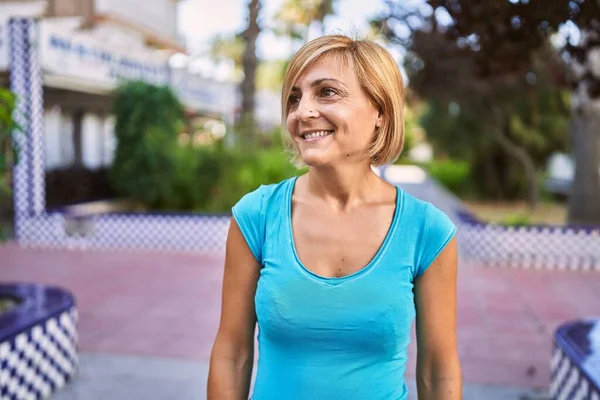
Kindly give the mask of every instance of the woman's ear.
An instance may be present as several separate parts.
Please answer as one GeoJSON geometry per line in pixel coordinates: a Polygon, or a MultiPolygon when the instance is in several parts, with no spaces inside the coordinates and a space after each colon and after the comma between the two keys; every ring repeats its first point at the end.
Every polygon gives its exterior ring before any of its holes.
{"type": "Polygon", "coordinates": [[[384,119],[383,115],[381,111],[379,111],[378,116],[376,122],[376,128],[380,128],[383,124],[384,123],[384,119]]]}

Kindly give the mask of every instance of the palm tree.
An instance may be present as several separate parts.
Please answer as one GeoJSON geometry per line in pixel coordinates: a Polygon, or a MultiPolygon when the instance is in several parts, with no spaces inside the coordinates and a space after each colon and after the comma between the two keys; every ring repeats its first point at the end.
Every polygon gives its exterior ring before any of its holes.
{"type": "Polygon", "coordinates": [[[251,137],[244,137],[244,141],[250,140],[254,133],[255,126],[254,121],[256,82],[256,72],[258,64],[258,59],[256,53],[256,42],[261,30],[261,28],[258,22],[258,17],[260,9],[260,0],[250,0],[248,4],[248,9],[249,13],[248,20],[248,25],[246,29],[242,34],[242,37],[245,41],[245,49],[243,54],[242,61],[244,76],[240,87],[242,99],[240,118],[240,123],[246,131],[246,135],[251,137]]]}
{"type": "Polygon", "coordinates": [[[322,34],[324,34],[324,20],[326,16],[333,13],[334,0],[285,0],[275,17],[276,24],[274,29],[276,33],[284,36],[288,36],[301,43],[305,43],[308,38],[308,29],[313,22],[318,22],[322,34]]]}
{"type": "Polygon", "coordinates": [[[218,65],[225,62],[229,62],[233,64],[233,70],[234,80],[237,81],[241,80],[243,76],[243,57],[246,46],[245,41],[241,34],[228,36],[224,35],[215,35],[210,41],[208,50],[206,53],[212,60],[212,61],[218,65]]]}

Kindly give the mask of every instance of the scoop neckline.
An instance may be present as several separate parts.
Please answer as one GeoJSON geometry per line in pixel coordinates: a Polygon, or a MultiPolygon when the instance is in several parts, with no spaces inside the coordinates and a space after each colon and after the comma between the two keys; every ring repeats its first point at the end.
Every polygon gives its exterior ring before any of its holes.
{"type": "Polygon", "coordinates": [[[292,199],[297,180],[300,176],[296,176],[290,179],[286,193],[286,211],[287,229],[293,255],[297,265],[302,272],[306,274],[312,279],[333,286],[357,279],[365,275],[369,272],[374,269],[385,252],[390,242],[394,236],[398,222],[402,204],[402,192],[398,186],[395,186],[396,191],[395,208],[392,220],[389,228],[384,239],[372,259],[364,266],[358,270],[350,274],[340,277],[327,277],[316,273],[307,268],[299,258],[293,233],[292,214],[292,199]]]}

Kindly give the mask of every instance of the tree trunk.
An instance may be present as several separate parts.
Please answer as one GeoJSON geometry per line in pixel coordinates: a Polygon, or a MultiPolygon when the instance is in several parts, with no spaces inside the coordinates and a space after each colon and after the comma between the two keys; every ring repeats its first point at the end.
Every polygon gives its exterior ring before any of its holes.
{"type": "Polygon", "coordinates": [[[488,125],[488,130],[496,141],[507,154],[522,165],[528,184],[528,191],[527,198],[530,209],[536,209],[538,202],[539,192],[536,169],[535,165],[531,157],[524,148],[513,143],[505,133],[505,118],[502,117],[502,113],[497,105],[488,105],[487,110],[490,114],[492,123],[488,125]]]}
{"type": "Polygon", "coordinates": [[[533,160],[525,150],[511,141],[498,126],[488,128],[494,138],[509,156],[513,158],[521,164],[525,173],[528,184],[528,203],[530,208],[533,209],[537,206],[539,196],[536,169],[533,160]]]}
{"type": "Polygon", "coordinates": [[[485,182],[483,183],[486,193],[498,201],[504,199],[505,195],[504,191],[500,182],[499,175],[496,167],[492,158],[487,156],[484,156],[482,161],[483,175],[485,182]]]}
{"type": "Polygon", "coordinates": [[[260,8],[260,0],[250,0],[248,4],[248,26],[242,35],[246,43],[242,61],[243,66],[244,76],[240,89],[241,89],[242,102],[239,125],[242,130],[243,140],[245,142],[251,141],[254,134],[255,126],[255,103],[256,81],[256,73],[258,62],[256,51],[256,42],[260,32],[260,27],[258,23],[258,16],[260,8]]]}
{"type": "Polygon", "coordinates": [[[333,0],[321,0],[318,11],[318,16],[317,20],[319,24],[320,32],[320,36],[325,35],[325,23],[324,21],[327,15],[331,14],[333,11],[333,0]]]}
{"type": "Polygon", "coordinates": [[[575,160],[575,175],[569,203],[568,220],[570,224],[581,224],[600,225],[600,176],[599,172],[600,162],[599,144],[600,138],[600,104],[590,103],[581,106],[579,110],[574,112],[571,123],[571,130],[575,160]]]}

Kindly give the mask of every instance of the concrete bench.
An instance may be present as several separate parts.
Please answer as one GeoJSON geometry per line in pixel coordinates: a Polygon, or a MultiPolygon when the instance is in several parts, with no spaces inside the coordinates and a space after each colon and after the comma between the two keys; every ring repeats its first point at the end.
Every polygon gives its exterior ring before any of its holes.
{"type": "Polygon", "coordinates": [[[120,200],[118,201],[102,201],[88,202],[64,207],[59,210],[64,216],[64,229],[67,236],[80,236],[84,237],[93,233],[94,227],[94,217],[99,215],[112,213],[127,212],[134,209],[134,205],[128,201],[120,200]]]}

